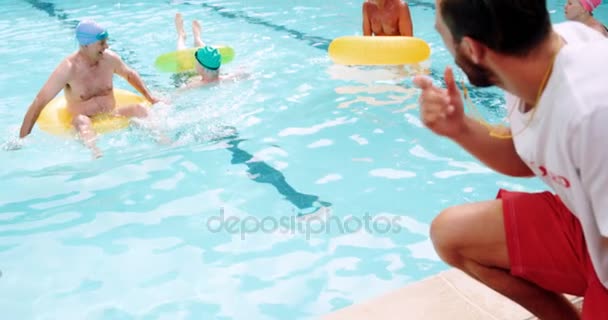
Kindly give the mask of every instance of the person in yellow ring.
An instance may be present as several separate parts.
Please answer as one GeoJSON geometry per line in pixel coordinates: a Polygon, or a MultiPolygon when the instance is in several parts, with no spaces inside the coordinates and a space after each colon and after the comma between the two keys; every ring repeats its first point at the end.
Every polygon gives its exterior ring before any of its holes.
{"type": "Polygon", "coordinates": [[[65,58],[52,73],[27,110],[20,131],[21,140],[29,135],[43,108],[63,89],[67,104],[67,109],[73,116],[72,124],[83,142],[93,153],[94,157],[100,157],[103,153],[96,147],[96,133],[93,128],[91,117],[101,114],[113,114],[126,117],[147,117],[147,110],[145,106],[137,104],[116,108],[113,85],[113,75],[117,74],[125,79],[146,98],[152,105],[158,101],[147,88],[137,72],[125,64],[117,54],[108,49],[108,31],[93,20],[80,21],[76,28],[76,38],[79,44],[79,50],[65,58]]]}
{"type": "MultiPolygon", "coordinates": [[[[219,81],[219,73],[221,65],[221,55],[217,49],[210,46],[205,45],[201,38],[201,27],[199,21],[193,19],[192,24],[193,42],[194,48],[199,48],[194,54],[196,62],[195,66],[197,73],[200,77],[192,77],[186,81],[186,86],[188,88],[207,84],[219,81]]],[[[185,44],[186,34],[183,25],[183,18],[180,12],[175,14],[175,24],[177,35],[177,50],[183,50],[187,48],[185,44]]]]}
{"type": "Polygon", "coordinates": [[[363,36],[413,36],[413,29],[411,17],[408,4],[400,0],[367,0],[363,5],[363,36]]]}
{"type": "MultiPolygon", "coordinates": [[[[194,52],[195,64],[195,68],[198,74],[193,77],[189,77],[185,82],[185,89],[197,87],[213,83],[217,83],[222,80],[237,79],[246,76],[246,74],[240,74],[224,75],[220,76],[220,70],[222,57],[218,49],[204,43],[201,38],[201,26],[199,21],[192,20],[193,46],[198,49],[194,52]]],[[[175,16],[175,24],[177,35],[177,50],[184,50],[188,48],[185,46],[186,36],[183,25],[183,18],[182,14],[178,12],[175,16]]]]}

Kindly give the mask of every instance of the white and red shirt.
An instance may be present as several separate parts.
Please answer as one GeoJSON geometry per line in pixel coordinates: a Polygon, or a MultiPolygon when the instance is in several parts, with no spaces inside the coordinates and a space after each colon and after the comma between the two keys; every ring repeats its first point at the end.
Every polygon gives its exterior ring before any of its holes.
{"type": "Polygon", "coordinates": [[[608,288],[608,40],[599,33],[577,22],[566,22],[554,25],[554,30],[566,40],[566,44],[557,55],[551,75],[535,109],[523,114],[523,100],[506,92],[507,107],[510,113],[509,122],[518,154],[543,181],[550,186],[579,220],[581,224],[589,253],[595,270],[604,287],[608,288]]]}

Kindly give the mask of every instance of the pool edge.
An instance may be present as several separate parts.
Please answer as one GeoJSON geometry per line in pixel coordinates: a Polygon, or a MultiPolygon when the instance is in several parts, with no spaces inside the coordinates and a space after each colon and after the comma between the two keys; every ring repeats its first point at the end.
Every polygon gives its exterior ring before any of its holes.
{"type": "MultiPolygon", "coordinates": [[[[450,269],[370,300],[344,308],[320,317],[321,320],[329,320],[386,319],[487,319],[536,319],[528,311],[458,270],[450,269]]],[[[580,305],[581,299],[573,296],[567,297],[576,304],[580,305]]]]}

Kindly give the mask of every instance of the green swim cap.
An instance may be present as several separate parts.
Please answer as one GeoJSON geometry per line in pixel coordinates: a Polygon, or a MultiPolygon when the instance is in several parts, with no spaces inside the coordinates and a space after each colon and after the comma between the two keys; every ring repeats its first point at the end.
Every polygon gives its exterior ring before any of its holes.
{"type": "Polygon", "coordinates": [[[212,70],[216,70],[220,68],[221,64],[221,55],[217,49],[210,46],[206,46],[198,49],[194,54],[195,58],[200,65],[208,69],[212,70]]]}

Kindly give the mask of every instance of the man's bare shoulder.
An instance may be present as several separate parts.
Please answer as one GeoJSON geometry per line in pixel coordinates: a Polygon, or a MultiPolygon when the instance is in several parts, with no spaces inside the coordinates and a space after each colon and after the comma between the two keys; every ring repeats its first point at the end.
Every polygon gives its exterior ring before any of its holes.
{"type": "Polygon", "coordinates": [[[367,1],[363,3],[363,9],[364,11],[369,13],[373,11],[373,10],[377,8],[377,6],[373,3],[367,1]]]}
{"type": "Polygon", "coordinates": [[[76,52],[69,55],[62,60],[56,69],[60,71],[67,74],[71,74],[73,70],[77,65],[79,61],[79,56],[78,58],[77,52],[76,52]]]}
{"type": "Polygon", "coordinates": [[[61,62],[60,65],[71,65],[69,66],[75,65],[78,63],[79,59],[78,55],[78,51],[77,51],[73,53],[64,58],[61,62]]]}
{"type": "Polygon", "coordinates": [[[399,0],[398,2],[397,0],[397,5],[400,10],[407,9],[409,9],[409,6],[407,2],[405,1],[403,1],[399,0]]]}
{"type": "Polygon", "coordinates": [[[106,49],[103,53],[103,59],[108,63],[114,66],[116,66],[120,64],[122,60],[120,56],[116,53],[115,52],[108,49],[106,49]]]}
{"type": "Polygon", "coordinates": [[[397,10],[399,19],[405,19],[410,21],[411,24],[411,15],[410,11],[409,6],[407,3],[407,2],[399,0],[398,3],[398,8],[397,10]]]}
{"type": "Polygon", "coordinates": [[[119,55],[115,52],[110,49],[107,49],[103,51],[104,55],[104,56],[111,57],[111,58],[120,59],[119,55]]]}

